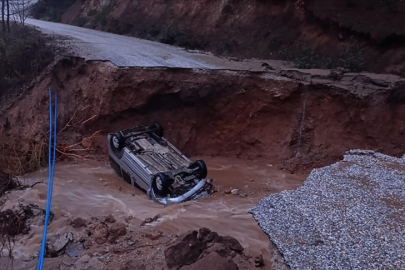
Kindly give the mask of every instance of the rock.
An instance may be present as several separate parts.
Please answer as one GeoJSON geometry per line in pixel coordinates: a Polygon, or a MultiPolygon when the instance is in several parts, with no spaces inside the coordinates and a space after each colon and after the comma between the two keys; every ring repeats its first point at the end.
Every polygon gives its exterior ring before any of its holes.
{"type": "Polygon", "coordinates": [[[89,264],[88,264],[91,258],[89,255],[85,255],[80,258],[80,259],[76,261],[74,265],[76,267],[74,268],[80,270],[84,269],[88,269],[90,267],[89,264]]]}
{"type": "Polygon", "coordinates": [[[219,236],[216,242],[221,244],[228,248],[237,252],[243,252],[244,250],[244,249],[238,241],[234,237],[228,236],[219,236]]]}
{"type": "Polygon", "coordinates": [[[84,251],[84,247],[83,243],[79,243],[81,242],[77,243],[69,243],[66,247],[65,251],[68,256],[71,257],[76,257],[80,255],[80,253],[84,251]]]}
{"type": "Polygon", "coordinates": [[[227,190],[223,192],[225,193],[223,194],[231,194],[231,190],[227,190]]]}
{"type": "Polygon", "coordinates": [[[109,216],[105,217],[105,222],[110,223],[115,223],[116,221],[116,220],[114,216],[110,214],[109,216]]]}
{"type": "Polygon", "coordinates": [[[189,231],[178,238],[174,244],[173,244],[165,250],[165,254],[166,262],[169,268],[179,268],[182,266],[194,263],[198,259],[201,254],[203,249],[203,245],[201,241],[197,237],[198,231],[189,231]]]}
{"type": "Polygon", "coordinates": [[[124,267],[123,267],[119,270],[146,270],[146,266],[142,260],[140,259],[134,259],[125,263],[124,267]]]}
{"type": "Polygon", "coordinates": [[[82,243],[86,242],[89,238],[88,234],[84,232],[78,232],[76,235],[75,239],[76,239],[81,243],[82,243]]]}
{"type": "Polygon", "coordinates": [[[144,237],[149,239],[153,241],[156,240],[157,240],[162,237],[162,233],[163,232],[160,231],[156,232],[148,233],[144,234],[144,237]]]}
{"type": "Polygon", "coordinates": [[[207,228],[203,227],[204,228],[200,228],[199,232],[199,236],[198,236],[200,240],[205,239],[211,232],[211,230],[207,228]]]}
{"type": "Polygon", "coordinates": [[[84,255],[79,260],[78,259],[74,265],[74,269],[81,270],[100,270],[104,269],[104,264],[96,258],[92,258],[88,255],[84,255]]]}
{"type": "MultiPolygon", "coordinates": [[[[203,254],[203,256],[211,253],[216,253],[225,258],[229,257],[233,257],[232,258],[236,256],[236,252],[240,253],[243,251],[243,247],[240,244],[235,238],[228,236],[215,236],[217,237],[212,237],[212,241],[209,242],[214,242],[210,245],[206,245],[207,247],[203,254]]],[[[209,235],[213,233],[211,231],[211,233],[209,235]]],[[[204,238],[207,239],[208,237],[204,238]]]]}
{"type": "Polygon", "coordinates": [[[235,238],[228,236],[221,236],[207,228],[201,228],[197,237],[197,231],[191,231],[179,237],[173,245],[166,249],[165,254],[166,262],[169,268],[174,269],[178,269],[182,266],[185,269],[202,269],[200,264],[197,264],[202,260],[206,260],[205,258],[210,256],[219,262],[214,263],[226,268],[211,268],[210,264],[204,269],[237,269],[235,264],[232,259],[239,253],[241,256],[244,249],[241,245],[235,238]],[[218,256],[224,259],[218,260],[218,256]],[[188,267],[198,267],[196,268],[186,268],[188,267]],[[226,264],[227,261],[230,264],[226,264]]]}
{"type": "Polygon", "coordinates": [[[216,253],[212,253],[199,260],[193,264],[184,266],[179,269],[182,270],[233,270],[237,270],[239,269],[237,265],[232,261],[227,260],[227,259],[222,257],[216,253]]]}
{"type": "Polygon", "coordinates": [[[105,224],[101,223],[98,223],[90,225],[90,230],[89,230],[92,237],[97,244],[104,244],[108,239],[109,233],[108,226],[105,224]]]}
{"type": "Polygon", "coordinates": [[[53,250],[57,253],[58,253],[62,252],[65,247],[66,247],[69,242],[73,241],[73,234],[69,232],[70,233],[66,233],[57,238],[53,244],[52,245],[53,250]]]}
{"type": "Polygon", "coordinates": [[[249,195],[247,193],[243,191],[244,192],[240,192],[239,195],[241,197],[246,197],[249,195]]]}
{"type": "Polygon", "coordinates": [[[66,258],[62,261],[62,264],[66,266],[70,266],[74,265],[74,264],[77,259],[73,258],[68,258],[70,257],[66,258]]]}
{"type": "Polygon", "coordinates": [[[206,246],[207,244],[215,242],[216,240],[219,236],[216,232],[211,232],[203,238],[202,239],[203,244],[206,246]]]}
{"type": "Polygon", "coordinates": [[[237,189],[232,189],[231,192],[233,195],[238,195],[239,194],[239,190],[237,189]]]}
{"type": "Polygon", "coordinates": [[[83,219],[79,217],[77,217],[75,218],[68,223],[74,228],[78,228],[86,226],[86,224],[87,222],[83,219]]]}
{"type": "Polygon", "coordinates": [[[126,228],[125,224],[121,223],[115,223],[109,227],[109,241],[112,243],[114,243],[120,236],[124,236],[126,233],[126,228]]]}
{"type": "Polygon", "coordinates": [[[142,222],[140,226],[143,227],[141,226],[145,226],[145,225],[153,222],[160,218],[160,215],[156,215],[155,217],[151,218],[147,218],[142,222]]]}
{"type": "Polygon", "coordinates": [[[127,243],[128,246],[132,246],[136,243],[134,241],[130,240],[127,242],[127,243]]]}
{"type": "Polygon", "coordinates": [[[259,255],[254,258],[255,267],[260,267],[264,265],[264,263],[262,254],[259,255]]]}
{"type": "Polygon", "coordinates": [[[89,269],[100,270],[104,269],[104,264],[96,258],[92,258],[91,260],[90,258],[89,265],[89,269]]]}
{"type": "Polygon", "coordinates": [[[215,253],[219,254],[222,257],[226,258],[231,257],[232,259],[232,250],[229,248],[223,245],[218,243],[214,243],[214,244],[207,249],[206,249],[204,253],[206,254],[215,253]]]}

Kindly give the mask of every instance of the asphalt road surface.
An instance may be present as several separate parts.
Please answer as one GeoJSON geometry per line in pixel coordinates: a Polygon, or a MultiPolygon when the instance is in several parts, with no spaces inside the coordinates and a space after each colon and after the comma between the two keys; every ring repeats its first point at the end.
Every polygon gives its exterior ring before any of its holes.
{"type": "MultiPolygon", "coordinates": [[[[25,23],[39,28],[43,32],[47,34],[53,34],[66,37],[67,41],[71,48],[72,54],[82,57],[88,60],[107,60],[120,67],[164,67],[187,68],[216,69],[247,70],[259,71],[264,69],[261,63],[270,61],[257,60],[239,61],[233,61],[226,58],[221,58],[205,53],[193,53],[177,47],[151,41],[99,31],[63,24],[31,19],[27,19],[25,23]]],[[[272,66],[280,65],[279,61],[272,61],[272,66]]]]}

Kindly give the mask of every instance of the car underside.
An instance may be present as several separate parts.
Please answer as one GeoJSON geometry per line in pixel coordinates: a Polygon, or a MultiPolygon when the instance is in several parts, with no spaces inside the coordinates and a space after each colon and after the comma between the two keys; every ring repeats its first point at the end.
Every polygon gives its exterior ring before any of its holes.
{"type": "Polygon", "coordinates": [[[198,160],[193,162],[183,154],[167,140],[163,136],[163,128],[157,124],[136,127],[109,134],[108,137],[110,160],[112,166],[117,173],[132,185],[137,186],[146,191],[150,197],[165,205],[182,202],[187,200],[196,199],[207,196],[210,192],[212,185],[211,180],[204,179],[207,175],[207,168],[203,160],[198,160]]]}

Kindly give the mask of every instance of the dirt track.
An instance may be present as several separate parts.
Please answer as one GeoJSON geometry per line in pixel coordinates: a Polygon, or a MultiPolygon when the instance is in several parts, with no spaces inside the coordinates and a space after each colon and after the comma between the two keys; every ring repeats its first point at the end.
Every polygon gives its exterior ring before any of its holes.
{"type": "Polygon", "coordinates": [[[26,23],[33,26],[37,27],[46,34],[55,35],[59,35],[69,39],[63,42],[69,44],[72,53],[76,56],[82,57],[88,60],[94,60],[109,61],[117,66],[124,67],[161,67],[184,68],[215,69],[250,70],[263,71],[265,68],[260,65],[264,62],[271,62],[273,66],[280,66],[282,61],[267,61],[251,60],[242,62],[238,61],[232,61],[225,58],[216,57],[206,53],[192,53],[180,48],[156,42],[125,36],[68,25],[31,19],[27,19],[26,23]]]}

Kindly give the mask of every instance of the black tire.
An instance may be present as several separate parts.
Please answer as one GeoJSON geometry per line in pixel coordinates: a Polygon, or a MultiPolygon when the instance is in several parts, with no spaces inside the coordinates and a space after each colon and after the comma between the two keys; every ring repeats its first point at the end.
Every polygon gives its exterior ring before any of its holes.
{"type": "Polygon", "coordinates": [[[194,169],[198,168],[197,172],[197,176],[202,179],[206,178],[208,173],[207,167],[204,161],[202,160],[197,160],[189,166],[189,168],[194,169]]]}
{"type": "Polygon", "coordinates": [[[164,130],[162,126],[158,123],[155,123],[151,125],[150,128],[153,129],[153,133],[160,137],[163,137],[164,135],[164,130]]]}
{"type": "Polygon", "coordinates": [[[166,174],[163,173],[159,173],[155,175],[155,176],[152,183],[152,186],[154,193],[160,196],[165,197],[167,196],[169,192],[169,188],[171,184],[171,182],[169,178],[166,174]]]}
{"type": "Polygon", "coordinates": [[[122,177],[121,167],[120,169],[120,167],[114,159],[110,156],[109,158],[110,164],[113,169],[118,176],[122,177]]]}
{"type": "Polygon", "coordinates": [[[111,136],[111,140],[110,142],[111,148],[115,154],[119,157],[120,157],[122,153],[122,149],[124,148],[125,144],[125,140],[121,133],[120,132],[116,132],[111,136]]]}

